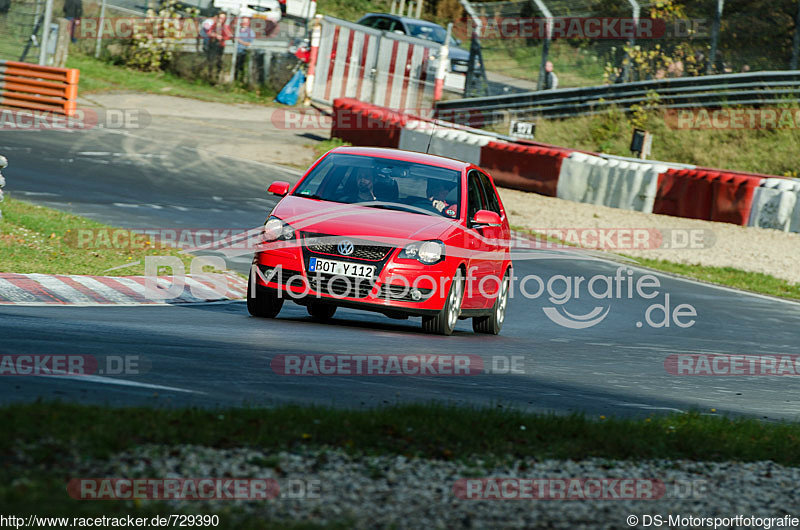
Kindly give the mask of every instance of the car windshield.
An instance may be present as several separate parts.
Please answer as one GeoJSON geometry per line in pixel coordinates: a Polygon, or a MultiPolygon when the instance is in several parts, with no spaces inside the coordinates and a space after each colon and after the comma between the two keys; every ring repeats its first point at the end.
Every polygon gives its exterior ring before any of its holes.
{"type": "MultiPolygon", "coordinates": [[[[417,24],[410,22],[406,22],[411,36],[422,39],[442,44],[445,42],[446,34],[446,30],[440,26],[424,24],[417,24]]],[[[450,46],[454,47],[458,45],[451,36],[450,46]]]]}
{"type": "Polygon", "coordinates": [[[332,153],[323,159],[299,185],[294,195],[303,197],[345,203],[359,204],[379,208],[394,209],[423,214],[438,215],[456,219],[459,211],[458,207],[460,196],[460,171],[425,164],[375,157],[336,153],[332,153]]]}

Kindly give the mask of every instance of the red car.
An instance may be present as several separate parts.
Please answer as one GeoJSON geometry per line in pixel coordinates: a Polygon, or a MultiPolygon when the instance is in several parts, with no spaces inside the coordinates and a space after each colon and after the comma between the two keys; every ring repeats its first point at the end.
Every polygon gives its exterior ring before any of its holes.
{"type": "Polygon", "coordinates": [[[422,317],[422,327],[428,332],[450,335],[459,319],[471,318],[475,332],[498,334],[505,318],[511,278],[510,229],[506,213],[490,176],[476,165],[438,156],[392,149],[341,146],[328,152],[313,165],[292,189],[288,182],[274,181],[267,191],[283,197],[273,209],[264,226],[264,242],[254,255],[247,300],[248,312],[257,317],[276,317],[287,298],[307,307],[309,314],[320,321],[330,319],[339,306],[380,312],[392,318],[422,317]]]}

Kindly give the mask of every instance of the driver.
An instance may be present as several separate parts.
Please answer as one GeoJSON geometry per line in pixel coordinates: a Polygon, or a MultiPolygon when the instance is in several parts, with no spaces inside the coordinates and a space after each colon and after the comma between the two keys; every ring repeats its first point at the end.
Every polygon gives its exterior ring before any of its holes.
{"type": "Polygon", "coordinates": [[[427,196],[432,205],[437,211],[442,212],[451,217],[455,217],[457,212],[457,208],[455,204],[449,205],[446,199],[454,187],[454,183],[439,179],[429,179],[427,186],[427,196]]]}
{"type": "Polygon", "coordinates": [[[357,198],[358,201],[375,201],[377,199],[374,193],[374,179],[372,169],[363,167],[356,170],[357,198]]]}

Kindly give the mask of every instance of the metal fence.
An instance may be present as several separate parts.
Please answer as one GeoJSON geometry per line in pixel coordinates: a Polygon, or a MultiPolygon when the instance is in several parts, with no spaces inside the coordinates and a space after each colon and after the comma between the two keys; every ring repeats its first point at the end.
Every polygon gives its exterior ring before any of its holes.
{"type": "MultiPolygon", "coordinates": [[[[12,0],[5,5],[0,1],[0,27],[0,59],[11,60],[24,60],[37,62],[39,54],[45,8],[45,0],[12,0]]],[[[50,44],[55,45],[55,39],[50,39],[50,44]]]]}
{"type": "Polygon", "coordinates": [[[465,9],[464,22],[460,27],[459,38],[468,39],[476,23],[483,26],[478,33],[493,95],[502,94],[505,86],[536,91],[545,88],[544,65],[550,60],[558,80],[558,89],[645,80],[755,71],[794,70],[798,64],[800,5],[799,0],[659,0],[530,0],[475,2],[460,0],[465,9]],[[624,32],[624,24],[634,24],[635,30],[624,32]],[[533,26],[534,31],[522,32],[526,23],[533,26]]]}
{"type": "Polygon", "coordinates": [[[696,108],[796,103],[800,98],[800,71],[777,71],[714,75],[634,82],[622,84],[548,91],[539,91],[520,94],[463,99],[438,102],[436,106],[437,118],[478,126],[501,122],[507,119],[540,117],[559,118],[600,113],[614,107],[624,111],[634,106],[650,105],[660,108],[696,108]]]}

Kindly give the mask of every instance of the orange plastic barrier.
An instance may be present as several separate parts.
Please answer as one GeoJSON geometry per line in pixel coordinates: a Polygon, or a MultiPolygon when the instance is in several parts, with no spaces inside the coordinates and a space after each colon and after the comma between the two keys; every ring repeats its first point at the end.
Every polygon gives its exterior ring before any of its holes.
{"type": "Polygon", "coordinates": [[[559,175],[563,159],[567,157],[571,151],[550,146],[528,145],[491,141],[481,149],[480,165],[491,173],[496,183],[500,186],[533,192],[554,197],[556,196],[559,175]]]}
{"type": "Polygon", "coordinates": [[[75,114],[79,75],[79,69],[49,67],[20,62],[0,60],[0,105],[12,106],[34,110],[53,112],[70,116],[75,114]]]}
{"type": "Polygon", "coordinates": [[[657,196],[654,204],[653,213],[737,224],[747,226],[755,188],[759,186],[763,179],[760,175],[696,168],[698,169],[669,169],[659,177],[657,196]]]}
{"type": "Polygon", "coordinates": [[[396,111],[366,103],[350,98],[338,98],[334,100],[331,136],[340,138],[355,145],[397,148],[399,144],[401,131],[408,121],[408,116],[396,111]]]}

